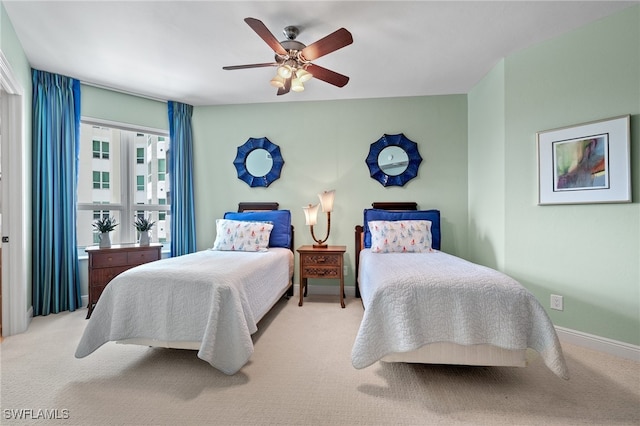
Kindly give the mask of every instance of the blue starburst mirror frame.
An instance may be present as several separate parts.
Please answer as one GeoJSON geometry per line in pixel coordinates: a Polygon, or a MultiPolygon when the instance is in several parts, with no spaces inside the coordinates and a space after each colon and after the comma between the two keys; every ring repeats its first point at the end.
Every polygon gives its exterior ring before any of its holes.
{"type": "Polygon", "coordinates": [[[405,183],[417,176],[419,166],[422,161],[422,157],[418,151],[418,147],[416,143],[408,139],[403,133],[393,135],[385,135],[371,145],[366,161],[372,178],[378,181],[384,186],[404,186],[405,183]]]}
{"type": "Polygon", "coordinates": [[[251,187],[267,187],[274,181],[280,178],[281,171],[284,163],[279,146],[274,144],[265,137],[261,138],[250,138],[242,145],[237,148],[237,154],[233,163],[237,171],[238,178],[244,181],[251,187]]]}

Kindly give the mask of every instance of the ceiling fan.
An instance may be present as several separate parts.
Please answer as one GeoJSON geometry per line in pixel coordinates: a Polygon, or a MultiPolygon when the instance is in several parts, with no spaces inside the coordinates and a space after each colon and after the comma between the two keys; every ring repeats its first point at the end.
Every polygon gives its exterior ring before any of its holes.
{"type": "Polygon", "coordinates": [[[353,43],[353,39],[351,33],[345,29],[341,28],[308,46],[296,40],[299,33],[299,28],[294,26],[288,26],[283,29],[286,40],[279,42],[275,37],[260,20],[253,18],[244,18],[245,22],[271,47],[275,54],[275,62],[230,66],[223,67],[224,70],[233,70],[264,67],[277,67],[277,74],[271,81],[271,85],[278,88],[277,95],[282,95],[287,93],[291,90],[299,92],[304,90],[304,83],[313,77],[338,87],[343,87],[348,83],[349,77],[311,63],[314,60],[353,43]]]}

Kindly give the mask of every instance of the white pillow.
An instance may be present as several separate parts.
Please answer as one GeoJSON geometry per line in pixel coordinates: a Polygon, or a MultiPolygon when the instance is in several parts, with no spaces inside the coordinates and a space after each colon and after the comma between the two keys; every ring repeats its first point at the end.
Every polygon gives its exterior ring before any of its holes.
{"type": "Polygon", "coordinates": [[[216,226],[217,232],[215,241],[213,246],[213,250],[228,251],[248,251],[252,252],[263,251],[267,251],[271,231],[273,228],[273,223],[261,222],[240,221],[225,219],[216,219],[216,226]]]}
{"type": "Polygon", "coordinates": [[[370,230],[372,239],[371,246],[372,253],[414,253],[433,252],[432,248],[431,221],[425,220],[400,220],[398,221],[369,221],[368,226],[370,230]]]}

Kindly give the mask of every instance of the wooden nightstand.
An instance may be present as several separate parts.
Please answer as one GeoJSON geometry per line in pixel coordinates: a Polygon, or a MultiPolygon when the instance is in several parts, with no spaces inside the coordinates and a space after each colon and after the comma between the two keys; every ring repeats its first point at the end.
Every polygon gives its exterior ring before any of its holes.
{"type": "Polygon", "coordinates": [[[101,248],[96,246],[88,247],[84,250],[88,253],[88,289],[89,295],[87,320],[89,318],[101,294],[112,279],[121,273],[135,266],[161,259],[161,252],[162,244],[157,243],[153,243],[148,245],[131,244],[113,245],[108,248],[101,248]]]}
{"type": "Polygon", "coordinates": [[[300,295],[299,306],[303,306],[303,298],[306,293],[307,283],[307,278],[332,279],[340,279],[340,299],[341,307],[345,308],[344,297],[344,254],[346,251],[346,246],[329,246],[326,248],[315,248],[309,244],[296,249],[300,256],[300,295]]]}

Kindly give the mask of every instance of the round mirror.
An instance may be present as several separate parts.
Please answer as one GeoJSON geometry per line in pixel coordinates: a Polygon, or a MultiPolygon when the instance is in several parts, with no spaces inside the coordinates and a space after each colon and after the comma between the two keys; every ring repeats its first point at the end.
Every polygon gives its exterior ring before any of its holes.
{"type": "Polygon", "coordinates": [[[281,155],[279,147],[271,142],[266,138],[250,138],[242,145],[238,147],[234,165],[237,170],[238,178],[244,181],[251,187],[261,186],[266,187],[279,178],[284,161],[281,155]]]}
{"type": "Polygon", "coordinates": [[[366,159],[366,163],[369,168],[371,177],[379,182],[384,186],[402,186],[407,182],[417,176],[418,169],[422,159],[418,151],[417,144],[406,138],[403,133],[394,135],[385,135],[377,141],[371,144],[369,154],[366,159]]]}
{"type": "Polygon", "coordinates": [[[255,149],[249,153],[246,159],[246,168],[249,174],[255,177],[259,177],[267,175],[272,168],[273,162],[271,155],[267,150],[260,148],[255,149]]]}
{"type": "Polygon", "coordinates": [[[407,154],[400,146],[388,146],[381,151],[378,157],[378,164],[381,170],[386,174],[390,176],[397,176],[403,173],[407,168],[409,159],[407,154]]]}

